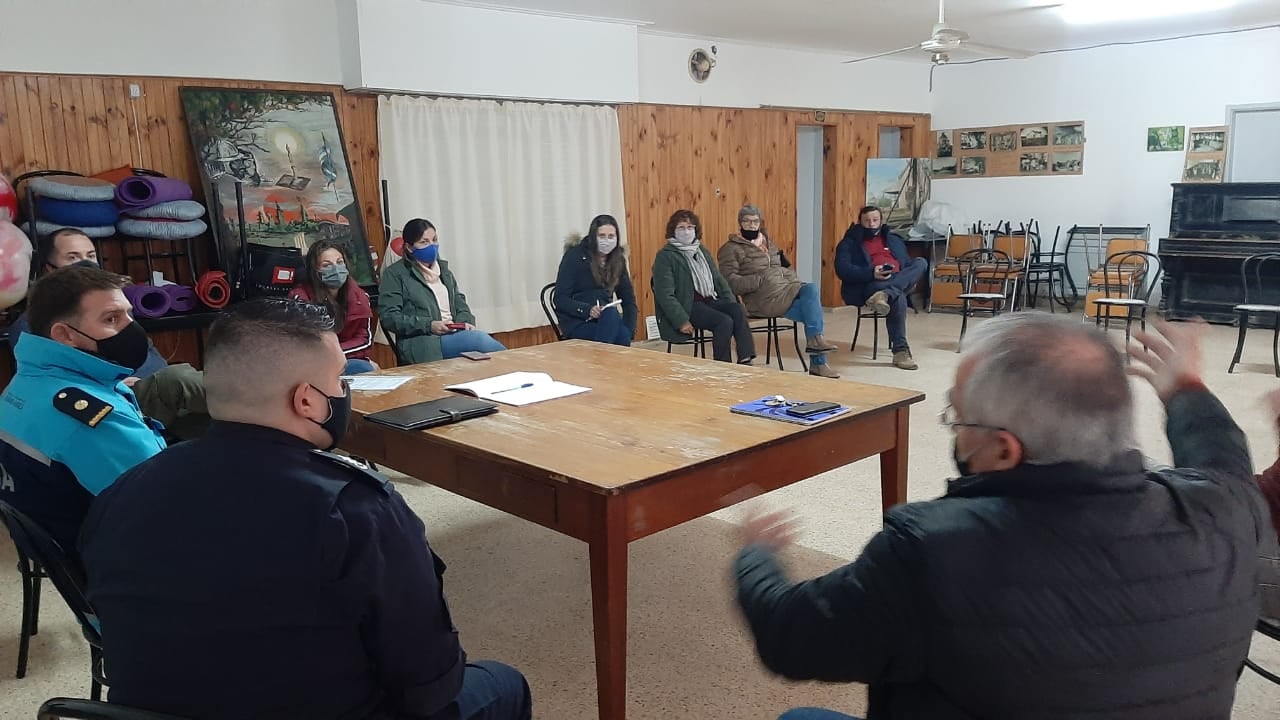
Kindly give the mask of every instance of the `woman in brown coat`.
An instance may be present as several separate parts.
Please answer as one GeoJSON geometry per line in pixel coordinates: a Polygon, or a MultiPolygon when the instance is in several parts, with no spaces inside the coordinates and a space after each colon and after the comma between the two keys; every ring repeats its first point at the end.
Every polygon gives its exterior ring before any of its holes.
{"type": "Polygon", "coordinates": [[[746,204],[738,213],[739,232],[732,235],[718,253],[718,265],[733,291],[741,298],[749,314],[754,317],[784,317],[804,324],[807,341],[807,352],[811,355],[810,374],[832,378],[839,377],[826,363],[825,353],[837,349],[823,338],[823,316],[818,289],[814,284],[802,282],[775,245],[763,231],[761,211],[755,206],[746,204]]]}

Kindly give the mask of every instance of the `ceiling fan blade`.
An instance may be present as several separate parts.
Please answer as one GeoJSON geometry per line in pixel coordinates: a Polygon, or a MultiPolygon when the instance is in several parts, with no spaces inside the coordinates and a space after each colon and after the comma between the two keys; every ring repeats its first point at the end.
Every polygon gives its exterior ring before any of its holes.
{"type": "Polygon", "coordinates": [[[1058,2],[1048,2],[1034,5],[988,12],[965,16],[965,23],[971,23],[1002,18],[1018,17],[1023,15],[1057,9],[1063,7],[1066,3],[1058,2]]]}
{"type": "Polygon", "coordinates": [[[1039,52],[995,46],[971,42],[964,42],[959,45],[959,50],[982,54],[994,57],[1000,57],[1012,59],[1025,59],[1039,54],[1039,52]]]}
{"type": "Polygon", "coordinates": [[[843,61],[843,64],[852,64],[868,60],[885,57],[919,49],[921,45],[918,44],[898,49],[869,56],[843,61]]]}

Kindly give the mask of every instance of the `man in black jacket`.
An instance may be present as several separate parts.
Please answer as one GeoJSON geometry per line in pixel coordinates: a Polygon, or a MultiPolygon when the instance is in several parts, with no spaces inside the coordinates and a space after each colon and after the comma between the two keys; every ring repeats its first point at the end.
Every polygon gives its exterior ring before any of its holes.
{"type": "Polygon", "coordinates": [[[467,663],[441,585],[446,564],[429,548],[423,524],[387,479],[328,451],[340,442],[350,416],[351,391],[339,378],[347,362],[327,313],[317,306],[283,299],[242,303],[211,326],[206,363],[207,400],[215,423],[200,439],[175,445],[125,474],[94,502],[80,539],[90,602],[100,620],[112,702],[196,720],[310,719],[530,720],[530,690],[518,670],[496,663],[467,663]]]}
{"type": "MultiPolygon", "coordinates": [[[[1133,442],[1133,404],[1122,358],[1100,332],[1074,321],[1021,312],[985,322],[967,345],[942,420],[955,434],[954,457],[961,474],[939,500],[902,505],[887,512],[882,529],[853,563],[826,576],[793,585],[774,555],[790,539],[790,521],[778,514],[749,518],[745,527],[747,544],[735,562],[738,597],[765,666],[786,678],[868,683],[870,720],[993,718],[1124,720],[1202,720],[1229,717],[1237,679],[1259,612],[1258,556],[1275,537],[1252,471],[1245,435],[1202,382],[1199,339],[1191,327],[1161,327],[1162,336],[1137,334],[1150,350],[1133,347],[1134,372],[1147,378],[1166,406],[1168,436],[1176,469],[1146,472],[1133,442]]],[[[801,709],[784,718],[843,718],[829,711],[801,709]]]]}

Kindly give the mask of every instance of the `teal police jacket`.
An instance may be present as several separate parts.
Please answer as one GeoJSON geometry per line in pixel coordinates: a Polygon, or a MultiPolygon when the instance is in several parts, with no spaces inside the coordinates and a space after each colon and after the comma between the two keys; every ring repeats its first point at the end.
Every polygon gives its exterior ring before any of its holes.
{"type": "Polygon", "coordinates": [[[0,497],[43,527],[69,552],[76,548],[76,537],[91,499],[112,484],[123,473],[166,448],[160,424],[143,416],[132,390],[121,382],[131,371],[96,356],[40,336],[24,333],[15,347],[17,372],[0,399],[0,497]]]}

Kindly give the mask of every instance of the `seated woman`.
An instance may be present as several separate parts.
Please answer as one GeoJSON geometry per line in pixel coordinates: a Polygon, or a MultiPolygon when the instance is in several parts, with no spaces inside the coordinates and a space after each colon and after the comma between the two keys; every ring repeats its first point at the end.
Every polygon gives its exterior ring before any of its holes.
{"type": "Polygon", "coordinates": [[[751,317],[784,317],[804,324],[808,351],[811,356],[809,374],[831,378],[839,377],[826,363],[825,353],[837,349],[823,338],[823,315],[818,289],[813,283],[803,283],[764,231],[760,209],[752,205],[746,205],[738,213],[739,232],[732,235],[718,253],[719,268],[732,289],[742,300],[751,317]]]}
{"type": "Polygon", "coordinates": [[[504,346],[488,334],[474,328],[475,319],[446,261],[440,259],[437,229],[427,220],[419,218],[408,222],[403,229],[404,259],[384,270],[379,288],[379,312],[384,328],[395,335],[402,362],[412,364],[455,358],[468,351],[490,353],[505,350],[504,346]]]}
{"type": "Polygon", "coordinates": [[[320,240],[313,244],[306,255],[304,271],[289,294],[290,298],[324,306],[332,317],[340,344],[347,358],[344,375],[372,372],[380,368],[369,358],[373,342],[372,321],[373,314],[369,295],[350,277],[343,245],[329,240],[320,240]]]}
{"type": "Polygon", "coordinates": [[[713,261],[709,252],[702,246],[700,221],[692,211],[682,209],[672,215],[667,225],[667,243],[656,255],[653,267],[653,286],[660,337],[670,342],[686,342],[692,339],[695,328],[711,331],[714,360],[731,362],[731,339],[736,343],[738,363],[750,365],[755,356],[753,338],[744,309],[713,261]]]}
{"type": "Polygon", "coordinates": [[[593,219],[586,237],[571,236],[558,270],[554,294],[554,306],[558,322],[565,337],[629,346],[634,336],[637,314],[637,304],[616,219],[608,215],[600,215],[593,219]]]}

